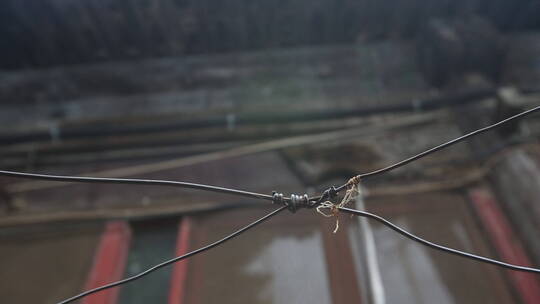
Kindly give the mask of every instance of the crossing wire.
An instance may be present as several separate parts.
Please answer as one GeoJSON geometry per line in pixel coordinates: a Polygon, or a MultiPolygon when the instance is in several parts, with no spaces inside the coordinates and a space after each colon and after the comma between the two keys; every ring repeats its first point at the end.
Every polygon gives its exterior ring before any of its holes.
{"type": "Polygon", "coordinates": [[[210,244],[195,250],[181,256],[176,257],[156,265],[144,271],[130,277],[114,282],[92,289],[86,291],[74,296],[57,303],[58,304],[66,304],[98,292],[121,285],[126,284],[139,279],[161,268],[190,257],[211,249],[222,244],[227,241],[243,233],[261,223],[276,215],[286,209],[286,205],[279,208],[262,217],[242,228],[228,235],[221,239],[210,244]]]}

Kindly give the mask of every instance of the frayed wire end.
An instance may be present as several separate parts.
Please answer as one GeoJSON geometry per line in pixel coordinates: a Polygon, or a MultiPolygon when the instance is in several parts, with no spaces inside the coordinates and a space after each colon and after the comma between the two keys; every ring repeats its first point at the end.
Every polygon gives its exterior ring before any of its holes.
{"type": "Polygon", "coordinates": [[[355,176],[346,183],[348,188],[343,198],[339,204],[335,204],[330,201],[326,201],[320,204],[316,209],[317,212],[325,217],[336,217],[336,225],[333,233],[337,233],[339,229],[339,208],[347,206],[350,202],[356,199],[359,194],[358,187],[357,187],[360,182],[360,176],[355,176]],[[325,209],[330,209],[331,214],[323,211],[321,211],[325,209]]]}

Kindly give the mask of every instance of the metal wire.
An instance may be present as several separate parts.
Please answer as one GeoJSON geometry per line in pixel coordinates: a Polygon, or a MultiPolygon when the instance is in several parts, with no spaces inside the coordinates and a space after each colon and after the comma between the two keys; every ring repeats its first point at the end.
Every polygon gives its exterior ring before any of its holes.
{"type": "Polygon", "coordinates": [[[344,207],[336,207],[342,212],[343,212],[373,219],[385,225],[391,229],[404,236],[409,239],[431,248],[455,255],[461,256],[470,259],[485,263],[491,264],[513,270],[536,273],[540,273],[540,269],[529,267],[515,265],[473,254],[450,248],[425,240],[405,230],[385,219],[377,215],[364,211],[357,210],[344,207]]]}
{"type": "MultiPolygon", "coordinates": [[[[378,175],[391,171],[398,168],[436,152],[443,149],[458,143],[473,136],[486,132],[517,119],[521,118],[534,113],[540,110],[540,106],[538,106],[533,108],[517,114],[500,121],[491,125],[481,128],[449,141],[432,148],[408,158],[383,168],[379,169],[369,172],[360,174],[356,176],[356,177],[361,179],[378,175]]],[[[339,191],[343,190],[348,184],[344,184],[336,189],[339,191]]],[[[320,197],[315,197],[311,199],[317,199],[320,197]]]]}
{"type": "Polygon", "coordinates": [[[39,174],[0,170],[0,175],[19,178],[27,178],[43,180],[48,180],[68,182],[99,183],[126,184],[152,185],[165,186],[170,186],[215,192],[231,194],[252,198],[268,200],[272,201],[273,197],[271,195],[251,192],[240,190],[221,187],[195,183],[184,182],[165,180],[144,179],[124,178],[87,177],[74,176],[54,175],[39,174]]]}
{"type": "Polygon", "coordinates": [[[64,304],[69,303],[87,296],[110,288],[128,283],[136,280],[151,273],[152,272],[171,264],[211,249],[237,236],[274,216],[286,209],[287,209],[287,206],[282,206],[259,219],[225,237],[213,243],[190,252],[181,256],[179,256],[163,262],[148,269],[135,275],[122,280],[107,284],[100,287],[89,290],[57,303],[58,304],[64,304]]]}
{"type": "MultiPolygon", "coordinates": [[[[39,174],[0,170],[0,175],[13,177],[70,182],[103,183],[130,184],[158,185],[163,186],[172,186],[224,193],[233,194],[247,197],[272,201],[273,197],[271,195],[251,192],[215,186],[193,183],[175,181],[146,179],[122,178],[87,177],[39,174]]],[[[491,125],[474,131],[459,137],[420,153],[401,161],[380,169],[370,172],[357,175],[357,178],[365,178],[385,173],[403,166],[409,163],[419,159],[476,135],[493,129],[511,121],[534,113],[540,110],[540,106],[535,107],[510,117],[491,125]]],[[[307,200],[321,202],[322,195],[321,196],[311,197],[307,200]]],[[[340,191],[347,187],[347,182],[334,190],[340,191]]],[[[284,202],[289,202],[291,199],[285,198],[284,202]]]]}

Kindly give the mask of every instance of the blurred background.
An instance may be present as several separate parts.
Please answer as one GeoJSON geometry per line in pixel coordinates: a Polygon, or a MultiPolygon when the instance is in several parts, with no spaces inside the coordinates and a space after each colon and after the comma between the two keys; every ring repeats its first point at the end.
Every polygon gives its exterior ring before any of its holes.
{"type": "MultiPolygon", "coordinates": [[[[317,194],[332,185],[339,185],[355,174],[377,169],[540,103],[540,2],[533,0],[507,1],[333,0],[250,1],[184,0],[3,0],[0,4],[0,169],[28,172],[93,176],[166,179],[194,182],[265,193],[279,192],[317,194]]],[[[334,235],[335,218],[325,218],[307,209],[294,214],[283,214],[220,247],[159,271],[131,284],[90,296],[79,302],[89,304],[181,303],[539,303],[540,299],[540,276],[502,269],[434,251],[411,242],[380,225],[341,215],[339,231],[334,235]]],[[[54,303],[82,291],[140,272],[153,264],[212,242],[275,208],[266,203],[227,195],[163,187],[45,182],[1,177],[0,182],[0,298],[2,303],[54,303]]],[[[540,116],[530,116],[384,175],[362,182],[362,194],[352,207],[370,210],[427,239],[451,247],[521,265],[540,266],[540,145],[540,116]]]]}

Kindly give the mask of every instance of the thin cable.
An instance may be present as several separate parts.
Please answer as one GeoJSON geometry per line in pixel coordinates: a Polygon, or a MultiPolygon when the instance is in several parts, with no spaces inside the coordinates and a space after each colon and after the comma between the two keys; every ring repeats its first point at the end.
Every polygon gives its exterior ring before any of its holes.
{"type": "Polygon", "coordinates": [[[97,288],[89,290],[57,303],[58,304],[64,304],[69,303],[100,291],[131,282],[149,274],[154,271],[171,264],[190,257],[208,250],[220,245],[225,242],[237,236],[274,216],[286,209],[287,209],[287,206],[282,206],[259,219],[223,238],[213,243],[190,252],[184,255],[173,258],[156,265],[140,273],[122,280],[107,284],[97,288]]]}
{"type": "Polygon", "coordinates": [[[171,186],[201,190],[215,192],[231,194],[252,198],[268,200],[272,201],[272,196],[270,195],[239,190],[209,185],[185,182],[164,180],[144,179],[122,178],[89,177],[70,176],[58,175],[52,175],[29,173],[10,171],[0,170],[0,175],[19,178],[26,178],[44,180],[48,180],[68,182],[99,183],[128,184],[158,185],[161,186],[171,186]]]}
{"type": "MultiPolygon", "coordinates": [[[[175,158],[167,160],[100,171],[88,172],[81,175],[85,176],[116,177],[123,178],[157,172],[170,169],[174,169],[229,158],[282,149],[295,146],[338,140],[350,140],[351,137],[371,137],[378,133],[391,130],[402,127],[423,124],[433,121],[436,118],[432,115],[423,115],[419,117],[400,118],[383,124],[376,124],[368,128],[360,128],[356,127],[316,134],[297,136],[267,141],[238,147],[226,150],[200,154],[186,157],[175,158]]],[[[63,186],[65,183],[57,182],[36,181],[32,182],[27,182],[10,184],[5,187],[9,193],[18,193],[46,189],[63,186]]]]}
{"type": "MultiPolygon", "coordinates": [[[[13,177],[70,182],[105,183],[132,184],[158,185],[165,186],[173,186],[196,189],[215,192],[234,194],[247,197],[268,200],[273,200],[272,195],[251,192],[208,185],[184,182],[161,180],[144,179],[122,178],[86,177],[69,176],[51,175],[28,173],[0,170],[0,175],[13,177]]],[[[515,115],[491,125],[474,131],[406,159],[386,167],[367,173],[357,175],[356,177],[361,178],[369,177],[387,172],[395,169],[452,145],[464,140],[472,136],[488,131],[501,125],[533,113],[540,110],[540,106],[536,107],[515,115]]],[[[320,201],[321,196],[309,198],[309,201],[320,201]]],[[[344,189],[348,184],[344,184],[334,190],[340,191],[344,189]]],[[[284,200],[288,202],[289,198],[284,200]]]]}
{"type": "MultiPolygon", "coordinates": [[[[540,106],[538,106],[533,108],[517,114],[493,124],[476,130],[464,135],[444,143],[420,153],[408,158],[383,168],[379,169],[369,172],[355,176],[361,179],[385,173],[403,166],[409,163],[429,155],[433,153],[453,145],[471,137],[488,131],[507,123],[534,113],[540,110],[540,106]]],[[[343,190],[348,184],[347,183],[335,189],[339,191],[343,190]]],[[[312,198],[313,199],[317,199],[320,197],[312,198]]]]}
{"type": "Polygon", "coordinates": [[[376,220],[381,223],[400,234],[410,239],[428,247],[448,253],[464,257],[470,259],[486,263],[495,265],[513,270],[536,273],[540,273],[540,269],[529,267],[515,265],[473,254],[450,248],[425,240],[401,228],[387,220],[377,215],[364,211],[357,210],[344,207],[337,207],[340,211],[376,220]]]}

